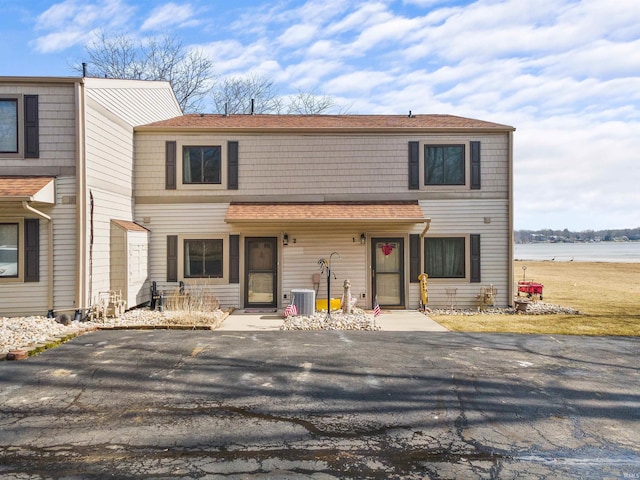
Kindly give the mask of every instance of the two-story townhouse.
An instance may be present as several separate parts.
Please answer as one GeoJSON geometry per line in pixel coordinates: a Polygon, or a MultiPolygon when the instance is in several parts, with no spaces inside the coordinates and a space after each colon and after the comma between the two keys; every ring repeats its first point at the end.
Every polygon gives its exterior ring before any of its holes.
{"type": "Polygon", "coordinates": [[[405,116],[381,115],[296,116],[286,115],[185,115],[135,128],[135,221],[150,231],[150,277],[164,290],[177,290],[179,282],[206,285],[223,305],[245,308],[280,308],[290,302],[292,290],[316,290],[318,298],[341,296],[343,283],[347,278],[360,307],[371,308],[375,301],[385,308],[416,308],[420,302],[419,274],[428,273],[429,305],[473,307],[481,288],[497,288],[496,304],[505,305],[512,303],[512,126],[447,115],[411,115],[405,116]]]}
{"type": "Polygon", "coordinates": [[[148,298],[147,267],[148,231],[133,222],[133,126],[182,115],[169,83],[71,77],[0,77],[0,316],[69,313],[86,309],[100,292],[118,288],[131,307],[148,298]]]}

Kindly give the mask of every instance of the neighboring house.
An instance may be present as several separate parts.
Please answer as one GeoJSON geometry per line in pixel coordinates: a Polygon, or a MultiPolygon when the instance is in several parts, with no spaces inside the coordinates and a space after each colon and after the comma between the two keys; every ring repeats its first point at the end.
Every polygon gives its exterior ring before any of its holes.
{"type": "Polygon", "coordinates": [[[419,273],[428,273],[429,306],[475,307],[482,288],[497,288],[496,305],[507,305],[512,303],[513,159],[513,127],[449,115],[414,115],[402,116],[380,115],[297,116],[285,115],[187,115],[135,127],[135,221],[150,231],[149,277],[165,292],[177,290],[180,281],[209,289],[223,305],[245,308],[280,308],[290,302],[293,290],[317,290],[318,298],[326,298],[329,285],[332,297],[341,298],[344,280],[348,279],[360,307],[371,308],[377,300],[382,308],[417,308],[420,302],[419,273]],[[322,272],[321,259],[331,263],[330,286],[326,268],[322,272]]]}
{"type": "Polygon", "coordinates": [[[0,316],[70,313],[87,308],[101,292],[113,289],[120,291],[130,307],[148,300],[148,230],[134,223],[133,186],[133,147],[135,126],[182,115],[169,83],[69,77],[0,77],[0,316]]]}

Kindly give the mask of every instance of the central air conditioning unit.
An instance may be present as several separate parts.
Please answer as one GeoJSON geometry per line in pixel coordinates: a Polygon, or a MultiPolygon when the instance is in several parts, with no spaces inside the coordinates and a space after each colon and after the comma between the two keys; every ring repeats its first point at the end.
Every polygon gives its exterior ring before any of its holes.
{"type": "Polygon", "coordinates": [[[315,312],[315,291],[311,289],[291,289],[291,302],[296,304],[298,315],[313,315],[315,312]]]}

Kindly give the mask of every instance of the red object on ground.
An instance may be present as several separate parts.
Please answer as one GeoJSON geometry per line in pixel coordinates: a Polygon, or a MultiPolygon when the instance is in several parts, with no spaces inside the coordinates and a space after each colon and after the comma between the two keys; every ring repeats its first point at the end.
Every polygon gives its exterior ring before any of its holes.
{"type": "Polygon", "coordinates": [[[543,284],[535,282],[529,281],[518,281],[518,294],[523,293],[530,297],[535,295],[539,296],[542,301],[543,284]]]}
{"type": "Polygon", "coordinates": [[[7,353],[6,358],[8,360],[23,360],[27,358],[29,353],[25,350],[19,349],[15,349],[17,350],[11,350],[7,353]]]}

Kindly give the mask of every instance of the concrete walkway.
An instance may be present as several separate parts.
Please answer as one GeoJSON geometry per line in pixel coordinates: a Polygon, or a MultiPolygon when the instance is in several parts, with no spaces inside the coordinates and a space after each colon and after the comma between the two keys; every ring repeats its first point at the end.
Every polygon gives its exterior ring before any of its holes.
{"type": "MultiPolygon", "coordinates": [[[[382,331],[404,331],[427,332],[446,332],[448,330],[422,313],[416,310],[393,310],[384,312],[376,318],[376,323],[380,326],[382,331]]],[[[221,326],[215,330],[230,331],[270,331],[279,330],[283,322],[282,311],[272,312],[247,312],[242,309],[238,309],[226,318],[221,326]]]]}

